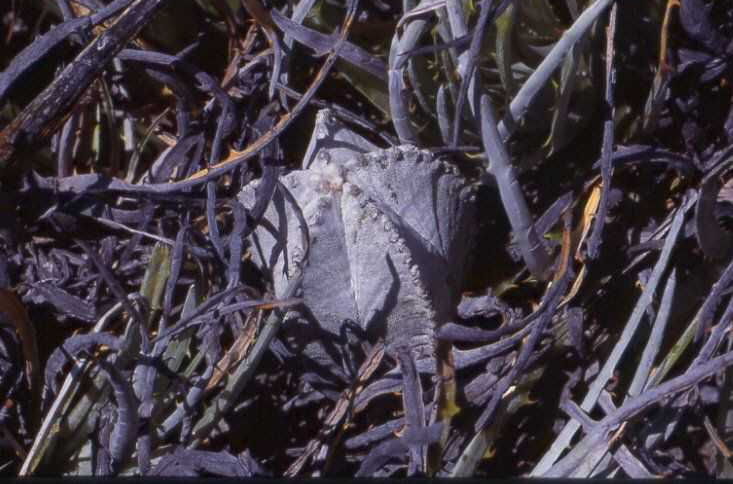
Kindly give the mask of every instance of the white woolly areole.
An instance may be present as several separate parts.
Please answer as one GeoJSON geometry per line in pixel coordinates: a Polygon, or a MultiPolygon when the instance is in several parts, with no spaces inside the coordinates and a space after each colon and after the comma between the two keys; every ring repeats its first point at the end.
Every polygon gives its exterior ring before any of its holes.
{"type": "Polygon", "coordinates": [[[324,167],[314,171],[310,175],[310,180],[316,186],[316,190],[322,193],[329,193],[341,191],[344,184],[343,167],[333,164],[329,164],[324,167]]]}

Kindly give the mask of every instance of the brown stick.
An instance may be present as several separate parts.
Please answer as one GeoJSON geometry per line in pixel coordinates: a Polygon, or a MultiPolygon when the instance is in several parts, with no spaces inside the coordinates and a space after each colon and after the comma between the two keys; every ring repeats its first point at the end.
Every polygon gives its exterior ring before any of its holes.
{"type": "Polygon", "coordinates": [[[61,126],[79,98],[110,62],[153,16],[166,0],[135,0],[106,31],[101,34],[82,51],[73,62],[6,127],[0,133],[0,171],[7,167],[18,150],[29,145],[38,143],[39,139],[49,136],[61,126]]]}

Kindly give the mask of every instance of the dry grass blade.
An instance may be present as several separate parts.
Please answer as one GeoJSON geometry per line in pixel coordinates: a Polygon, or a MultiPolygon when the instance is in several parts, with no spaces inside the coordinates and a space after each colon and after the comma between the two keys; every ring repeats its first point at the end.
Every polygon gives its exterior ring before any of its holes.
{"type": "Polygon", "coordinates": [[[587,455],[600,445],[609,441],[606,437],[613,429],[652,406],[658,403],[664,398],[687,389],[705,379],[733,364],[733,351],[725,354],[707,362],[693,367],[683,374],[664,383],[636,397],[630,399],[615,411],[608,415],[596,425],[592,431],[564,457],[544,473],[542,477],[557,477],[566,476],[585,460],[587,455]]]}
{"type": "MultiPolygon", "coordinates": [[[[661,253],[648,282],[637,303],[628,321],[620,338],[587,392],[581,404],[581,409],[588,413],[594,407],[601,392],[606,385],[613,372],[630,343],[632,337],[638,328],[646,309],[651,302],[657,286],[669,262],[671,252],[675,247],[678,236],[682,228],[685,215],[685,209],[678,209],[661,253]]],[[[570,420],[565,426],[550,448],[531,472],[533,476],[543,475],[555,463],[581,425],[576,420],[570,420]]]]}
{"type": "MultiPolygon", "coordinates": [[[[19,471],[19,476],[28,476],[32,474],[41,462],[48,448],[52,446],[57,437],[60,426],[59,420],[63,417],[81,384],[81,377],[88,368],[88,362],[75,362],[71,373],[66,378],[43,420],[40,428],[36,434],[33,444],[19,471]]],[[[122,311],[123,307],[121,303],[118,303],[99,319],[92,331],[97,333],[103,331],[114,317],[122,311]]]]}
{"type": "Polygon", "coordinates": [[[208,392],[217,386],[220,382],[234,366],[238,364],[249,352],[256,339],[257,330],[261,324],[262,314],[262,310],[250,313],[247,319],[243,331],[237,338],[220,362],[214,367],[214,372],[204,391],[208,392]]]}
{"type": "Polygon", "coordinates": [[[372,375],[379,367],[384,356],[385,348],[383,343],[379,342],[372,348],[359,369],[353,384],[342,393],[324,422],[318,438],[311,441],[298,459],[292,463],[285,473],[286,476],[291,477],[297,476],[308,461],[315,456],[321,456],[324,452],[327,456],[320,458],[328,466],[328,457],[338,442],[353,416],[352,414],[354,401],[372,375]],[[326,446],[324,441],[329,438],[334,439],[330,446],[326,446]]]}

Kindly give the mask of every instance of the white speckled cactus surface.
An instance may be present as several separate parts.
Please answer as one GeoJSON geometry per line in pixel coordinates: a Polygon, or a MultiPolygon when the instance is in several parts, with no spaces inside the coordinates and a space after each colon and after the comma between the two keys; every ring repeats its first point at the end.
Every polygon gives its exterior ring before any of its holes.
{"type": "MultiPolygon", "coordinates": [[[[404,145],[382,150],[348,129],[326,109],[317,114],[315,129],[301,170],[292,171],[283,177],[264,218],[268,222],[256,229],[253,251],[258,262],[271,274],[276,294],[281,294],[293,279],[302,275],[302,285],[297,294],[303,297],[303,309],[289,315],[295,319],[288,324],[316,324],[327,332],[337,336],[346,322],[354,322],[372,338],[385,337],[388,347],[408,341],[419,359],[431,357],[435,327],[447,321],[455,307],[468,251],[472,222],[472,189],[452,166],[413,146],[404,145]]],[[[245,207],[254,204],[255,187],[247,186],[239,196],[245,207]]]]}

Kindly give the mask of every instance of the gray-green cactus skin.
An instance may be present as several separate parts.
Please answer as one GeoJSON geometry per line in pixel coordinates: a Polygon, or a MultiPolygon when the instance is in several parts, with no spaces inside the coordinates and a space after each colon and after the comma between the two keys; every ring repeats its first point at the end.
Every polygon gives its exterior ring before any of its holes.
{"type": "MultiPolygon", "coordinates": [[[[354,321],[372,339],[383,337],[389,350],[400,344],[408,344],[418,360],[431,357],[434,352],[434,328],[452,317],[460,290],[473,223],[473,190],[454,168],[409,144],[381,150],[359,135],[349,130],[326,109],[318,113],[315,128],[301,169],[285,175],[252,239],[254,260],[271,275],[276,296],[282,294],[292,279],[302,275],[301,295],[304,309],[289,315],[314,322],[327,333],[339,336],[346,321],[354,321]]],[[[247,207],[254,205],[255,187],[247,186],[240,195],[240,201],[247,207]]],[[[320,351],[306,348],[305,353],[313,356],[320,351]]]]}

